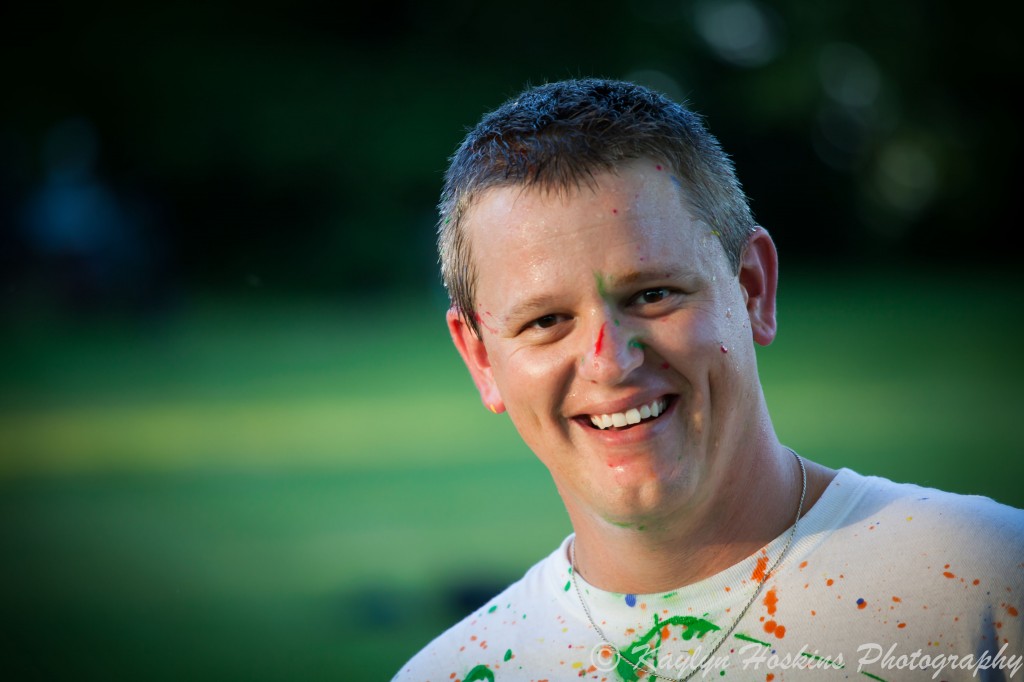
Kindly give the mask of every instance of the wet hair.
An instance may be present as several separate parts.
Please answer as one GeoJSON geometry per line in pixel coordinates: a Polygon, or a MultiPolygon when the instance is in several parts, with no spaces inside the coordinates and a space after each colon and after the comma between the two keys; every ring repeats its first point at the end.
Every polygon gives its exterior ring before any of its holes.
{"type": "Polygon", "coordinates": [[[594,177],[633,159],[648,158],[665,163],[680,179],[686,203],[694,218],[710,226],[721,242],[734,273],[738,271],[744,245],[755,226],[748,202],[736,177],[733,164],[698,115],[661,94],[634,83],[600,79],[572,79],[529,88],[486,115],[467,135],[450,159],[439,204],[438,244],[442,278],[452,304],[479,337],[480,331],[474,314],[476,273],[473,265],[470,240],[463,222],[469,208],[485,191],[497,187],[518,186],[563,191],[594,184],[594,177]]]}

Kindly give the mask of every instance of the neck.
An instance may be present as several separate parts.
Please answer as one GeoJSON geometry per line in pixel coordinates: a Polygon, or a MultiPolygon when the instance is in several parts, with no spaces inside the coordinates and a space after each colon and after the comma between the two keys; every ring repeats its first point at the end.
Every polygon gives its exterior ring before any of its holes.
{"type": "MultiPolygon", "coordinates": [[[[639,594],[664,592],[703,580],[749,557],[783,533],[794,523],[803,485],[799,463],[789,450],[776,443],[741,472],[722,477],[713,488],[717,492],[698,499],[682,513],[675,512],[670,519],[657,519],[640,527],[623,528],[570,508],[570,514],[576,534],[574,550],[576,569],[592,585],[608,591],[639,594]]],[[[821,494],[835,473],[808,462],[803,509],[807,510],[821,494]]]]}

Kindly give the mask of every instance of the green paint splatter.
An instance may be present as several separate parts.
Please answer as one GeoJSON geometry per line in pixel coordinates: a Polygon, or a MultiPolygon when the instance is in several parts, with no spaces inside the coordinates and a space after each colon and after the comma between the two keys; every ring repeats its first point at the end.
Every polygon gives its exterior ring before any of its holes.
{"type": "Polygon", "coordinates": [[[726,672],[724,669],[719,672],[720,677],[721,676],[725,676],[726,672]]]}
{"type": "Polygon", "coordinates": [[[638,339],[634,338],[628,342],[629,347],[634,348],[643,349],[646,347],[644,343],[638,339]]]}
{"type": "Polygon", "coordinates": [[[569,591],[571,586],[571,581],[567,581],[567,582],[564,587],[564,591],[569,591]]]}
{"type": "Polygon", "coordinates": [[[505,653],[503,660],[506,662],[510,660],[511,659],[513,654],[511,649],[508,649],[505,653]]]}
{"type": "Polygon", "coordinates": [[[880,682],[887,682],[885,679],[867,672],[861,671],[860,674],[879,681],[880,682]]]}
{"type": "Polygon", "coordinates": [[[655,613],[654,625],[649,631],[626,646],[619,650],[619,659],[615,670],[624,682],[637,682],[640,678],[634,665],[639,665],[643,653],[642,648],[657,636],[655,643],[655,655],[650,663],[657,668],[657,652],[661,644],[660,631],[667,626],[680,626],[685,628],[682,633],[682,639],[688,641],[696,637],[700,640],[710,632],[721,630],[718,626],[706,620],[689,616],[674,616],[659,622],[655,613]]]}
{"type": "Polygon", "coordinates": [[[667,599],[678,595],[678,591],[674,591],[666,594],[662,596],[663,599],[667,599]]]}
{"type": "Polygon", "coordinates": [[[477,682],[481,681],[494,682],[495,679],[494,674],[486,665],[481,664],[476,666],[463,678],[463,682],[477,682]]]}
{"type": "Polygon", "coordinates": [[[594,272],[595,283],[600,297],[607,300],[608,296],[605,280],[602,274],[598,272],[594,272]]]}
{"type": "Polygon", "coordinates": [[[493,605],[488,611],[488,613],[494,613],[497,609],[497,605],[493,605]]]}
{"type": "Polygon", "coordinates": [[[765,647],[771,648],[771,645],[768,643],[754,638],[740,633],[735,633],[734,637],[741,640],[759,644],[765,647]]]}

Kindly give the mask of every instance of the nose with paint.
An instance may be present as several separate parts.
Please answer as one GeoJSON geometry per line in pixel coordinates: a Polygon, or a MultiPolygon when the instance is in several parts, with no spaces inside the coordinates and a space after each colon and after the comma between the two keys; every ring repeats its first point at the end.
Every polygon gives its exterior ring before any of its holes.
{"type": "Polygon", "coordinates": [[[620,384],[636,369],[642,365],[644,360],[644,347],[641,341],[610,317],[606,317],[598,321],[587,342],[587,349],[583,355],[580,370],[581,377],[591,382],[612,385],[620,384]]]}

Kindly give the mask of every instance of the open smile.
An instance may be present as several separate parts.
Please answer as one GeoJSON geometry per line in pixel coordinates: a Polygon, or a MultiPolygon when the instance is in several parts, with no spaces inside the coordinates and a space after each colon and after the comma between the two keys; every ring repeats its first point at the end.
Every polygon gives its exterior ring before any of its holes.
{"type": "Polygon", "coordinates": [[[664,396],[649,403],[628,409],[624,412],[596,415],[588,415],[580,420],[589,419],[590,424],[595,428],[601,430],[613,429],[620,430],[628,429],[639,424],[655,420],[667,410],[674,396],[664,396]]]}

